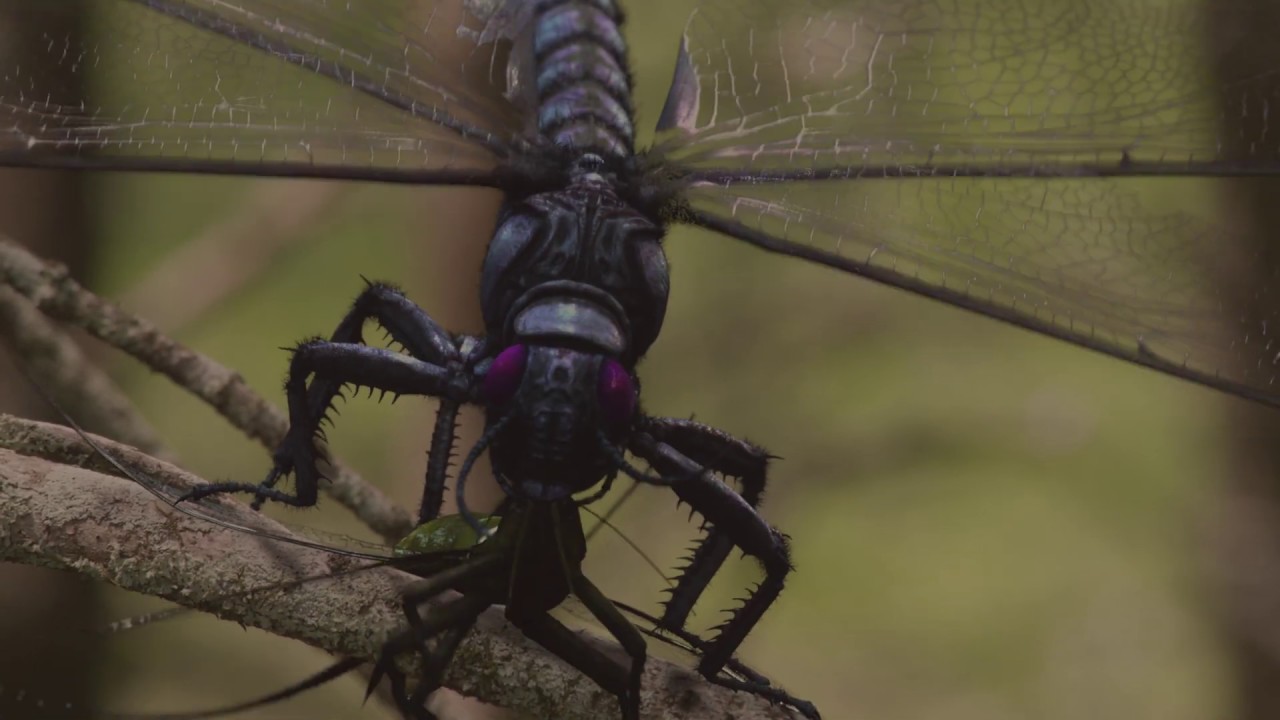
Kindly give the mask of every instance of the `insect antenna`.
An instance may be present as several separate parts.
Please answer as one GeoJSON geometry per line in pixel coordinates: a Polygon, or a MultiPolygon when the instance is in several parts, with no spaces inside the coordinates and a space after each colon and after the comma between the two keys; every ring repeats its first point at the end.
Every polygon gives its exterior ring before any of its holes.
{"type": "MultiPolygon", "coordinates": [[[[459,473],[455,485],[455,496],[459,514],[477,534],[478,537],[484,538],[489,536],[490,530],[481,524],[467,506],[465,498],[465,486],[466,480],[472,468],[479,458],[497,436],[511,420],[512,415],[507,415],[495,423],[485,431],[468,453],[460,467],[459,473]]],[[[500,485],[504,481],[499,477],[500,485]]]]}
{"type": "Polygon", "coordinates": [[[631,491],[638,487],[638,483],[630,487],[627,494],[611,507],[603,516],[596,513],[587,506],[581,506],[580,509],[595,517],[599,522],[586,536],[588,541],[597,534],[600,529],[606,527],[638,555],[662,580],[669,587],[673,586],[673,581],[665,574],[657,563],[625,533],[610,522],[609,515],[621,507],[623,503],[630,495],[631,491]]]}
{"type": "Polygon", "coordinates": [[[633,481],[632,485],[627,488],[619,499],[601,516],[583,505],[585,510],[598,520],[597,524],[587,532],[586,537],[588,541],[598,534],[603,528],[607,527],[620,536],[623,536],[620,530],[611,524],[611,520],[634,495],[641,483],[633,481]]]}
{"type": "Polygon", "coordinates": [[[290,698],[312,689],[319,687],[370,661],[363,658],[342,658],[324,669],[296,683],[258,698],[234,704],[206,710],[183,713],[130,714],[107,714],[103,716],[109,720],[202,720],[220,717],[264,707],[290,698]]]}

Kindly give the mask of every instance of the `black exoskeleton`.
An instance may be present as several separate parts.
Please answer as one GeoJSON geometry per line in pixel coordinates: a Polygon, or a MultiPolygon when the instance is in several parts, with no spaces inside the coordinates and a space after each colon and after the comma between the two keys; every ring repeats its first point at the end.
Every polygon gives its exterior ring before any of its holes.
{"type": "Polygon", "coordinates": [[[387,650],[421,649],[429,671],[413,698],[403,698],[405,712],[424,717],[421,699],[438,685],[454,648],[483,608],[501,603],[513,624],[619,697],[624,718],[639,718],[640,680],[646,653],[642,636],[581,573],[585,545],[577,507],[602,496],[618,472],[670,489],[709,523],[709,531],[679,575],[659,625],[678,631],[734,545],[761,562],[766,576],[702,648],[699,671],[714,682],[748,689],[813,710],[772,688],[721,676],[720,671],[780,592],[791,567],[786,539],[755,511],[765,486],[766,451],[693,421],[650,417],[639,409],[635,365],[659,335],[665,313],[670,279],[661,240],[665,230],[662,202],[627,194],[641,183],[642,164],[634,154],[629,85],[617,10],[605,0],[544,0],[534,4],[532,59],[537,78],[538,133],[531,142],[541,163],[512,164],[507,198],[482,269],[481,300],[486,327],[485,337],[452,336],[397,290],[384,284],[369,284],[329,339],[304,342],[294,351],[286,384],[291,429],[274,454],[274,465],[261,485],[215,484],[191,496],[238,491],[299,507],[316,504],[319,477],[315,441],[320,423],[342,385],[352,384],[400,395],[427,395],[440,399],[419,520],[425,523],[439,516],[458,412],[463,403],[484,406],[487,428],[461,466],[455,485],[461,514],[482,530],[461,500],[468,471],[482,452],[489,451],[496,477],[508,496],[499,530],[458,564],[426,578],[404,602],[413,630],[387,650]],[[572,592],[621,643],[631,660],[629,668],[598,652],[547,614],[572,592]],[[361,327],[371,318],[407,353],[366,346],[361,327]],[[464,596],[423,621],[416,605],[451,587],[464,596]],[[625,459],[626,452],[647,462],[655,473],[639,471],[625,459]],[[294,495],[275,488],[279,478],[295,475],[294,495]],[[718,476],[742,478],[741,495],[718,476]]]}
{"type": "Polygon", "coordinates": [[[575,497],[623,472],[645,482],[667,485],[712,526],[677,579],[660,625],[678,630],[734,545],[761,561],[767,577],[704,647],[699,671],[724,684],[718,673],[781,590],[790,565],[785,537],[768,525],[754,510],[764,488],[767,454],[760,448],[694,421],[651,417],[639,410],[635,365],[661,328],[669,281],[658,226],[620,201],[600,175],[583,173],[568,188],[515,201],[505,209],[483,267],[482,296],[488,335],[483,338],[450,335],[399,291],[385,284],[369,284],[329,339],[304,342],[294,352],[286,384],[291,426],[262,485],[218,484],[203,487],[190,497],[241,491],[294,506],[315,505],[319,479],[315,439],[321,420],[344,383],[396,393],[440,398],[419,522],[429,522],[440,513],[458,410],[463,403],[485,407],[486,431],[463,465],[455,486],[460,500],[470,466],[486,447],[509,502],[500,535],[479,546],[471,562],[424,581],[406,605],[453,587],[467,599],[429,628],[417,624],[419,632],[465,631],[482,608],[501,603],[515,625],[621,698],[624,718],[638,717],[639,680],[645,657],[643,638],[580,572],[585,547],[575,497]],[[546,613],[573,592],[616,637],[633,660],[629,670],[591,648],[546,613]],[[363,345],[361,329],[366,320],[374,319],[407,353],[363,345]],[[648,462],[658,475],[639,473],[623,459],[624,450],[648,462]],[[294,473],[296,495],[274,488],[279,478],[294,473]],[[742,478],[742,495],[719,479],[716,474],[742,478]]]}

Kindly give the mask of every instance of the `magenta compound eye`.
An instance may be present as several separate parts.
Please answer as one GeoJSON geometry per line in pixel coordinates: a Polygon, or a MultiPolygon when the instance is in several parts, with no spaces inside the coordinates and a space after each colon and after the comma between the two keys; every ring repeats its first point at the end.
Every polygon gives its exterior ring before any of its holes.
{"type": "Polygon", "coordinates": [[[620,363],[612,359],[604,359],[599,372],[598,389],[598,399],[601,416],[605,423],[616,427],[624,424],[630,420],[635,410],[636,402],[635,388],[630,375],[620,363]]]}
{"type": "Polygon", "coordinates": [[[507,402],[513,397],[520,385],[527,362],[527,348],[523,345],[517,344],[506,348],[494,358],[483,380],[482,391],[486,401],[495,404],[502,404],[507,402]]]}

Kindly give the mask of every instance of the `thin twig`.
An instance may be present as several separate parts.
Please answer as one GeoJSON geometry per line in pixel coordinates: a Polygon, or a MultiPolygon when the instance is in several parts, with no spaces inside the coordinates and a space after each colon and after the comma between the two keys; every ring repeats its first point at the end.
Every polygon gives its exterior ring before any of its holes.
{"type": "MultiPolygon", "coordinates": [[[[268,591],[260,589],[294,579],[355,569],[357,561],[228,530],[174,510],[133,482],[77,466],[101,464],[70,429],[0,415],[0,521],[0,559],[71,570],[131,590],[157,596],[345,656],[373,657],[386,639],[403,626],[397,600],[412,576],[385,568],[362,570],[339,578],[268,591]],[[24,447],[40,457],[15,452],[11,447],[24,447]]],[[[459,692],[539,717],[594,720],[617,717],[617,700],[549,654],[532,645],[493,609],[485,613],[452,662],[445,683],[459,692]]],[[[708,717],[793,718],[791,713],[749,694],[733,692],[707,683],[694,673],[650,657],[644,679],[643,716],[647,720],[708,717]]],[[[190,474],[107,440],[98,440],[107,451],[178,493],[201,481],[190,474]]],[[[238,503],[217,500],[204,508],[222,519],[284,535],[289,531],[238,503]]],[[[592,637],[608,652],[618,649],[592,637]]],[[[411,658],[404,669],[417,673],[411,658]]]]}
{"type": "MultiPolygon", "coordinates": [[[[71,278],[64,266],[44,262],[10,240],[0,237],[0,282],[19,292],[47,316],[78,326],[99,339],[127,353],[204,400],[233,425],[271,450],[284,438],[288,425],[285,415],[251,389],[239,374],[165,336],[152,323],[128,313],[83,288],[71,278]]],[[[376,487],[366,482],[351,470],[332,461],[325,490],[333,498],[351,510],[370,528],[393,543],[413,528],[412,517],[376,487]]]]}
{"type": "Polygon", "coordinates": [[[135,446],[153,456],[173,462],[177,457],[165,444],[153,427],[142,417],[132,402],[109,376],[88,359],[79,345],[63,330],[52,323],[26,299],[10,288],[0,284],[0,336],[35,382],[52,395],[87,426],[107,432],[115,439],[135,446]]]}

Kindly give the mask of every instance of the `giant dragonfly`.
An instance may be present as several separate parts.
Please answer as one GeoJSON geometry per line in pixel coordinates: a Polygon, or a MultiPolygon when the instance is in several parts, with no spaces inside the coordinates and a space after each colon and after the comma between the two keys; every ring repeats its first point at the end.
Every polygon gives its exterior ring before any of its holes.
{"type": "MultiPolygon", "coordinates": [[[[1266,149],[1267,72],[1206,88],[1196,87],[1197,68],[1211,66],[1201,49],[1201,18],[1193,8],[1166,3],[946,7],[936,3],[700,3],[690,16],[652,145],[632,156],[633,128],[623,90],[595,77],[588,114],[599,161],[572,169],[560,154],[580,128],[569,105],[527,110],[548,91],[522,57],[531,6],[472,3],[463,25],[438,22],[431,3],[363,3],[359,7],[298,3],[96,2],[114,31],[84,47],[46,38],[48,68],[120,67],[147,88],[140,102],[81,102],[43,87],[40,64],[4,73],[5,134],[0,159],[10,165],[273,175],[491,187],[524,199],[594,175],[655,225],[686,224],[721,233],[761,249],[913,292],[1252,400],[1275,404],[1267,310],[1240,313],[1232,298],[1268,296],[1264,279],[1226,293],[1212,281],[1230,273],[1239,257],[1219,252],[1232,236],[1189,211],[1151,210],[1129,177],[1265,175],[1276,171],[1275,154],[1266,149]],[[445,39],[475,42],[477,50],[458,62],[442,61],[432,49],[445,39]],[[1238,109],[1257,107],[1258,124],[1229,128],[1215,99],[1238,109]]],[[[28,29],[50,24],[70,5],[33,2],[21,11],[28,29]]],[[[494,263],[509,262],[521,247],[499,241],[494,263]]],[[[573,335],[532,315],[544,337],[573,335]]],[[[641,332],[645,344],[658,334],[653,317],[641,332]]]]}

